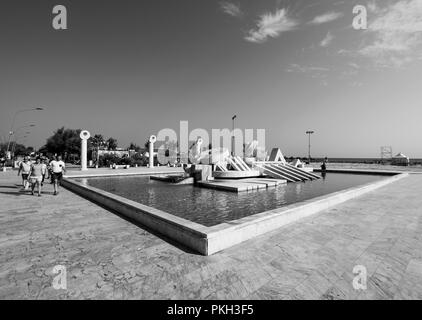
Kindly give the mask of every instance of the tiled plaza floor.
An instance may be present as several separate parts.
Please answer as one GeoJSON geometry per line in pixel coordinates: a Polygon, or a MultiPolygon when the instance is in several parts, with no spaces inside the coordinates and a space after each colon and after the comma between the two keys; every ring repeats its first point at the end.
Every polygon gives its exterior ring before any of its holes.
{"type": "Polygon", "coordinates": [[[0,173],[0,299],[200,299],[422,299],[422,175],[416,174],[311,217],[208,257],[201,256],[177,247],[110,212],[64,189],[56,196],[52,196],[52,186],[47,184],[43,197],[39,198],[20,191],[16,185],[20,179],[15,172],[0,173]],[[357,265],[366,266],[368,273],[367,290],[357,291],[353,289],[353,268],[357,265]],[[67,290],[52,288],[53,276],[52,269],[55,265],[64,265],[67,269],[67,290]]]}

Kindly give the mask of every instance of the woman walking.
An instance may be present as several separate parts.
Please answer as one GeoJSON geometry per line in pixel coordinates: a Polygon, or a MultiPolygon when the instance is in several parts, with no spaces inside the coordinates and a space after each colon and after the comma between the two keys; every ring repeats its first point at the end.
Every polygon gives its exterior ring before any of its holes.
{"type": "MultiPolygon", "coordinates": [[[[46,176],[49,170],[48,169],[48,159],[45,157],[43,157],[41,163],[43,168],[43,172],[41,186],[43,186],[45,179],[46,176]]],[[[47,178],[48,180],[48,177],[47,178]]]]}
{"type": "Polygon", "coordinates": [[[38,197],[42,196],[41,195],[42,183],[43,175],[45,175],[45,166],[41,163],[41,159],[42,158],[38,157],[36,159],[36,163],[31,165],[29,177],[32,184],[31,191],[32,195],[34,195],[35,184],[38,188],[38,197]]]}
{"type": "Polygon", "coordinates": [[[23,190],[27,190],[29,187],[29,185],[28,178],[31,166],[31,162],[29,160],[27,156],[26,155],[21,163],[20,163],[18,172],[18,176],[22,173],[22,180],[23,190]]]}

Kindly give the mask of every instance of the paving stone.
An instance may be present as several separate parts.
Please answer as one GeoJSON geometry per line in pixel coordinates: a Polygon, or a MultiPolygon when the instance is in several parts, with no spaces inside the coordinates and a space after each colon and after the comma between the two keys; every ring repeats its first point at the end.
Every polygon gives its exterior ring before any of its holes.
{"type": "Polygon", "coordinates": [[[15,186],[17,179],[16,174],[7,172],[0,175],[0,299],[258,299],[422,299],[422,197],[422,175],[413,175],[353,200],[228,249],[209,257],[204,257],[177,247],[108,211],[64,189],[56,197],[52,196],[52,185],[46,185],[44,197],[38,198],[19,191],[15,186]],[[57,290],[52,287],[53,275],[50,270],[59,263],[67,267],[67,290],[57,290]],[[367,290],[358,291],[353,288],[353,267],[364,264],[368,272],[367,290]]]}

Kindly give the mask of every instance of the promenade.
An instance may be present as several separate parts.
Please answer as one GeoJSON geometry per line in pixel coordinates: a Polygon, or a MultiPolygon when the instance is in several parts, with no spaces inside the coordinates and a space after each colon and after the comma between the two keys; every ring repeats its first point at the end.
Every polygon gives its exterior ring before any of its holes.
{"type": "Polygon", "coordinates": [[[190,252],[163,239],[103,208],[65,189],[54,197],[51,184],[45,184],[43,196],[39,198],[19,190],[20,179],[14,171],[0,172],[0,299],[422,299],[422,174],[414,174],[353,200],[267,234],[207,257],[190,252]],[[357,265],[364,265],[368,272],[367,290],[353,290],[353,268],[357,265]],[[67,290],[53,288],[52,268],[61,264],[67,268],[67,290]]]}

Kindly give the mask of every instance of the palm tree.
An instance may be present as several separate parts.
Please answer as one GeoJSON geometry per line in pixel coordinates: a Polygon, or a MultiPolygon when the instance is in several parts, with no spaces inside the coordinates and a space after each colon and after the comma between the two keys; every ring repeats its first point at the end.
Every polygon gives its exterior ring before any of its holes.
{"type": "Polygon", "coordinates": [[[105,146],[105,142],[104,138],[101,134],[97,134],[93,136],[95,137],[90,138],[92,139],[91,141],[92,145],[96,148],[97,152],[96,153],[96,165],[98,168],[99,162],[99,153],[100,147],[101,147],[105,146]]]}
{"type": "Polygon", "coordinates": [[[117,140],[111,137],[106,141],[109,151],[110,150],[116,150],[118,146],[117,141],[117,140]]]}

